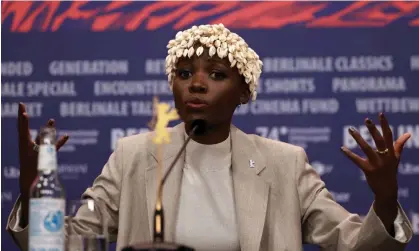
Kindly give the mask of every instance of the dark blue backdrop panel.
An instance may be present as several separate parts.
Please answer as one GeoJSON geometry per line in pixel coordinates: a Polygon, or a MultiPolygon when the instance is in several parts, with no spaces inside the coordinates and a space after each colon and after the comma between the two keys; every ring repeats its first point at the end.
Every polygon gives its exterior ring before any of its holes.
{"type": "MultiPolygon", "coordinates": [[[[355,126],[371,144],[371,139],[362,121],[368,117],[377,122],[378,113],[382,111],[389,117],[395,138],[408,131],[413,135],[406,145],[399,171],[399,200],[412,222],[416,234],[407,250],[419,250],[419,182],[419,30],[419,4],[414,2],[380,3],[349,2],[343,3],[240,3],[236,2],[198,3],[131,3],[127,2],[65,3],[20,3],[2,2],[2,210],[3,228],[14,202],[19,194],[18,180],[19,174],[16,124],[17,102],[27,103],[32,135],[50,118],[55,118],[60,134],[67,133],[72,137],[59,154],[60,174],[69,199],[78,198],[100,172],[118,138],[147,130],[147,124],[150,119],[152,97],[155,93],[163,100],[172,101],[164,71],[164,61],[167,43],[178,31],[194,24],[222,22],[241,35],[260,56],[264,63],[257,102],[238,108],[233,123],[246,132],[303,146],[313,166],[320,174],[337,201],[350,211],[362,215],[368,212],[373,196],[360,171],[339,150],[342,145],[359,152],[358,148],[347,132],[348,126],[355,126]]],[[[9,235],[3,231],[2,246],[8,250],[18,250],[9,235]]],[[[305,250],[319,250],[312,246],[306,246],[305,250]]]]}

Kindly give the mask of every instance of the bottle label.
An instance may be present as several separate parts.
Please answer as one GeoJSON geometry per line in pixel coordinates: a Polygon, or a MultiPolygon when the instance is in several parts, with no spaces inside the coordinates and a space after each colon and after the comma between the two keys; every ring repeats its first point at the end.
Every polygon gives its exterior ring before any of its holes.
{"type": "Polygon", "coordinates": [[[30,198],[29,219],[29,251],[64,251],[65,243],[65,199],[49,198],[30,198]]]}
{"type": "Polygon", "coordinates": [[[38,170],[46,173],[50,173],[51,171],[55,171],[57,168],[57,163],[56,150],[55,145],[51,144],[43,144],[39,146],[38,165],[38,170]]]}

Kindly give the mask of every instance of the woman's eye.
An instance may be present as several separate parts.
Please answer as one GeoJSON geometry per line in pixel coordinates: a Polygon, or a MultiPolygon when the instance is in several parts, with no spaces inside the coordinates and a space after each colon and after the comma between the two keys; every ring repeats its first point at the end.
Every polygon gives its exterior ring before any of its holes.
{"type": "Polygon", "coordinates": [[[222,80],[226,78],[227,77],[226,74],[225,74],[222,72],[212,72],[210,75],[210,77],[216,80],[222,80]]]}
{"type": "Polygon", "coordinates": [[[190,71],[186,70],[178,70],[178,76],[182,78],[183,79],[187,79],[192,76],[192,73],[190,71]]]}

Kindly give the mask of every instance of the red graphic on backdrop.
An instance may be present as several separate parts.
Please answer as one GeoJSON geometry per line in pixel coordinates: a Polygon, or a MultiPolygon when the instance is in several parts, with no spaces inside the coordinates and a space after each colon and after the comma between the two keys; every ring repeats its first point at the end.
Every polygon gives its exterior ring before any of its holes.
{"type": "Polygon", "coordinates": [[[88,30],[98,32],[113,30],[135,31],[139,29],[152,30],[163,28],[182,29],[187,28],[194,24],[209,23],[222,23],[231,28],[252,29],[276,29],[294,25],[299,27],[318,28],[361,27],[383,27],[398,21],[413,27],[419,26],[419,2],[363,2],[339,3],[317,2],[217,2],[159,2],[145,3],[129,1],[94,2],[85,1],[69,2],[20,2],[2,1],[2,28],[12,32],[25,32],[34,31],[53,32],[62,29],[70,29],[65,25],[71,25],[71,29],[82,30],[88,30]]]}

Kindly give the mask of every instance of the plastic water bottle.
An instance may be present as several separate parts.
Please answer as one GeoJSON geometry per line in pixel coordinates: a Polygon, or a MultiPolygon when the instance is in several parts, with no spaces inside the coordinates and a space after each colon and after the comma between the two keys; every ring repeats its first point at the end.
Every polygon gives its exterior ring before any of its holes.
{"type": "Polygon", "coordinates": [[[43,127],[40,133],[40,142],[38,160],[38,174],[31,187],[30,193],[29,212],[29,251],[64,251],[65,247],[65,226],[64,222],[65,212],[65,195],[63,187],[58,178],[56,148],[55,146],[56,132],[54,128],[43,127]]]}

